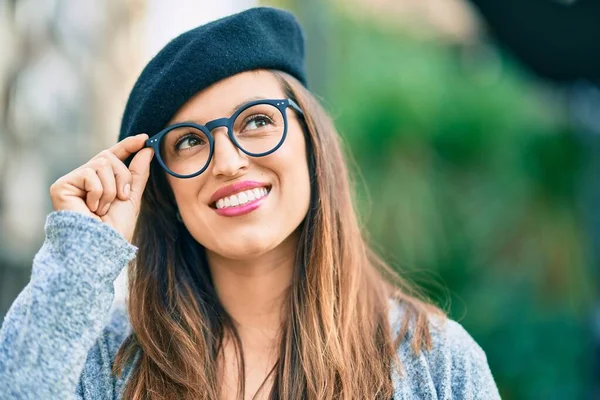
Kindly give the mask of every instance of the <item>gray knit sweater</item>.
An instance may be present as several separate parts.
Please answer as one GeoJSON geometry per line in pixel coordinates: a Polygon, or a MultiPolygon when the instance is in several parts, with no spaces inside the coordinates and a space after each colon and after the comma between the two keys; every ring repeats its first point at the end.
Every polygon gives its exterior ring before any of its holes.
{"type": "MultiPolygon", "coordinates": [[[[134,258],[137,250],[112,228],[85,215],[67,211],[60,211],[49,214],[45,228],[46,240],[34,259],[31,280],[12,305],[4,320],[0,333],[0,399],[119,399],[132,367],[126,368],[122,379],[111,376],[112,361],[121,343],[131,331],[126,312],[122,307],[111,307],[114,296],[113,282],[127,263],[134,258]]],[[[401,375],[396,370],[392,373],[395,390],[394,399],[498,399],[499,395],[483,351],[459,323],[449,320],[441,324],[431,320],[434,349],[415,356],[409,346],[410,331],[398,351],[405,370],[401,375]]],[[[395,332],[399,330],[402,311],[398,304],[390,307],[390,326],[395,332]]]]}

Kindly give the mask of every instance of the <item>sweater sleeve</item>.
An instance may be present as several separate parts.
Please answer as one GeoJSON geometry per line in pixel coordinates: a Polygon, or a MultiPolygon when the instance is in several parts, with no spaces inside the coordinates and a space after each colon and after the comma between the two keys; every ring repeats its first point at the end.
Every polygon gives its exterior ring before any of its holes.
{"type": "Polygon", "coordinates": [[[85,215],[69,211],[60,211],[49,214],[45,227],[46,239],[34,259],[30,281],[10,307],[0,331],[0,391],[5,399],[61,399],[84,398],[78,383],[88,356],[106,324],[114,296],[114,281],[125,265],[134,258],[137,248],[126,241],[118,232],[107,225],[85,215]]]}

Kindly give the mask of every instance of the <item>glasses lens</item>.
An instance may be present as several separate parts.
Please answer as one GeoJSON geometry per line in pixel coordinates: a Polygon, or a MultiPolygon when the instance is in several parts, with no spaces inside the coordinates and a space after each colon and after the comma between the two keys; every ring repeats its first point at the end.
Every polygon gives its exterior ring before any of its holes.
{"type": "Polygon", "coordinates": [[[285,124],[283,116],[278,108],[269,104],[258,104],[245,109],[237,116],[233,124],[234,135],[240,147],[247,152],[256,155],[268,152],[275,148],[282,141],[285,128],[285,124]]]}
{"type": "Polygon", "coordinates": [[[210,150],[210,143],[205,133],[201,130],[194,127],[185,126],[174,128],[164,135],[160,144],[160,154],[163,161],[169,170],[180,175],[191,175],[196,173],[204,168],[208,162],[210,150]]]}

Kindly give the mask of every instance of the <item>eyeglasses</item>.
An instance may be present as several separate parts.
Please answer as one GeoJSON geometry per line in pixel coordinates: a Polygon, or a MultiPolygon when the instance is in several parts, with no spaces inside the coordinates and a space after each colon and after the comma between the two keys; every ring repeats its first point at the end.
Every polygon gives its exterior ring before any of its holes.
{"type": "Polygon", "coordinates": [[[159,163],[169,174],[178,178],[191,178],[197,176],[206,170],[213,156],[214,150],[214,138],[211,132],[218,127],[227,127],[228,136],[234,145],[247,155],[254,157],[260,157],[268,155],[276,151],[285,141],[288,125],[286,109],[290,107],[301,115],[304,113],[292,99],[270,100],[262,99],[247,103],[241,107],[232,115],[228,118],[219,118],[202,125],[190,122],[178,123],[167,127],[146,141],[145,147],[152,147],[159,163]]]}

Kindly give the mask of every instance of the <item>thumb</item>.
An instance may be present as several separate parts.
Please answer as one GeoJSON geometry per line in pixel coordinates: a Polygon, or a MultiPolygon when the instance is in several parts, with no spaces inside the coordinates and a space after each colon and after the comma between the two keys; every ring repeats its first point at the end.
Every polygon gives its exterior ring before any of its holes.
{"type": "Polygon", "coordinates": [[[130,198],[138,208],[149,176],[151,162],[155,151],[151,148],[144,148],[136,154],[129,165],[129,169],[132,175],[131,191],[130,198]]]}

